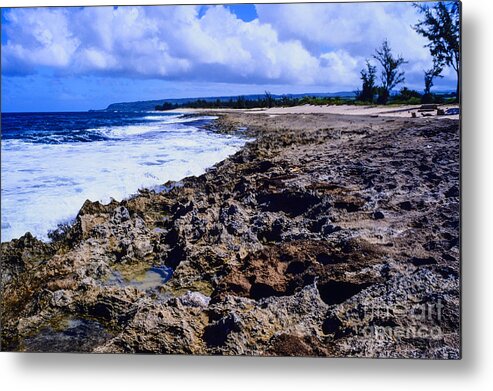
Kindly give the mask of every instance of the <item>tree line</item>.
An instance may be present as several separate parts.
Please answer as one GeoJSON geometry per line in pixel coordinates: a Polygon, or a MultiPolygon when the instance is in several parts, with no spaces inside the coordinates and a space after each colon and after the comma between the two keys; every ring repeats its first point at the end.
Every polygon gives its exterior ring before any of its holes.
{"type": "Polygon", "coordinates": [[[161,111],[182,108],[208,108],[231,109],[245,109],[260,108],[283,107],[290,107],[307,104],[312,105],[338,105],[354,103],[354,98],[328,97],[317,97],[313,96],[293,97],[287,95],[279,97],[275,97],[267,90],[263,96],[255,99],[242,96],[234,97],[227,100],[219,100],[221,99],[212,100],[198,99],[181,104],[165,102],[161,105],[154,106],[156,110],[161,111]]]}
{"type": "MultiPolygon", "coordinates": [[[[433,6],[417,3],[413,4],[423,17],[413,28],[417,32],[429,40],[427,46],[433,59],[433,64],[431,68],[423,71],[424,75],[424,86],[423,95],[413,90],[410,97],[419,97],[422,103],[431,103],[440,99],[431,93],[431,89],[436,78],[443,77],[442,72],[445,66],[449,66],[457,73],[457,82],[455,100],[459,100],[460,74],[459,70],[460,64],[460,4],[456,2],[439,2],[433,6]]],[[[405,81],[405,74],[401,67],[408,62],[400,55],[394,55],[387,40],[384,40],[381,46],[375,50],[375,54],[372,57],[381,68],[380,85],[377,85],[377,65],[373,65],[367,58],[365,68],[360,71],[362,85],[361,90],[357,90],[357,100],[370,103],[387,104],[392,90],[405,81]]],[[[403,88],[400,95],[410,94],[410,90],[403,88]]]]}

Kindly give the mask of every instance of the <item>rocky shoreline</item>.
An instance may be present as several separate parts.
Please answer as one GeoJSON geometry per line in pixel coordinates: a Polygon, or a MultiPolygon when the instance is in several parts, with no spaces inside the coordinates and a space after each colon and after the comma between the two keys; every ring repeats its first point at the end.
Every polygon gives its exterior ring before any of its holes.
{"type": "Polygon", "coordinates": [[[106,205],[86,200],[73,225],[58,233],[53,243],[42,243],[29,234],[2,245],[2,351],[79,351],[92,352],[360,357],[460,358],[459,165],[459,121],[446,119],[377,118],[323,114],[283,115],[224,113],[213,124],[215,131],[241,133],[253,138],[242,150],[201,175],[165,185],[166,191],[143,191],[131,199],[106,205]]]}

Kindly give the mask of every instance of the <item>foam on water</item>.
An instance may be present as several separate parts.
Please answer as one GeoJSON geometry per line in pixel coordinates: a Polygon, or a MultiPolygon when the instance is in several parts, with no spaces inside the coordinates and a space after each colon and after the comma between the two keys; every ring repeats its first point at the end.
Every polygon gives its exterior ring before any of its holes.
{"type": "Polygon", "coordinates": [[[158,121],[162,123],[180,123],[195,122],[199,120],[211,120],[219,118],[216,116],[212,116],[190,117],[185,117],[181,115],[171,116],[164,120],[163,119],[162,115],[150,115],[152,116],[148,116],[144,117],[144,119],[152,121],[158,121]]]}
{"type": "Polygon", "coordinates": [[[121,200],[137,192],[139,188],[153,187],[169,180],[178,180],[191,175],[200,175],[209,167],[233,154],[245,143],[244,139],[204,131],[192,126],[171,123],[169,117],[162,121],[153,121],[147,124],[100,128],[93,130],[109,136],[105,140],[86,142],[54,143],[26,142],[19,139],[2,139],[2,166],[1,241],[19,237],[28,231],[39,238],[46,240],[48,231],[55,228],[57,224],[74,218],[86,199],[107,203],[112,199],[121,200]]]}

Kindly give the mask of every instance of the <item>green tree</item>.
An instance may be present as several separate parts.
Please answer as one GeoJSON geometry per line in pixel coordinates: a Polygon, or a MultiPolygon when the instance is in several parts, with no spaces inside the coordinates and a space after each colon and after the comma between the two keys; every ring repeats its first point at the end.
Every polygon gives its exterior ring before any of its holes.
{"type": "Polygon", "coordinates": [[[274,99],[269,91],[265,91],[265,101],[268,108],[271,108],[274,104],[274,99]]]}
{"type": "Polygon", "coordinates": [[[376,79],[376,66],[371,65],[370,61],[366,59],[366,69],[362,69],[360,73],[362,82],[362,89],[357,95],[357,99],[361,101],[368,102],[373,102],[376,91],[376,87],[375,83],[376,79]]]}
{"type": "Polygon", "coordinates": [[[456,1],[450,2],[439,2],[432,6],[426,4],[416,3],[414,5],[423,16],[423,20],[420,20],[413,28],[420,34],[429,40],[429,43],[425,46],[429,48],[430,52],[434,59],[435,63],[442,67],[446,65],[454,69],[457,75],[456,96],[459,100],[460,72],[460,3],[456,1]]]}
{"type": "Polygon", "coordinates": [[[409,101],[414,99],[418,99],[418,101],[421,97],[421,95],[418,91],[412,90],[406,87],[402,87],[397,96],[398,99],[402,101],[409,101]]]}
{"type": "Polygon", "coordinates": [[[399,71],[399,67],[407,62],[401,56],[395,57],[392,52],[387,40],[384,40],[381,47],[377,49],[374,58],[379,62],[382,67],[381,79],[382,85],[381,85],[378,99],[379,103],[386,104],[389,98],[391,91],[399,84],[403,83],[405,80],[403,71],[399,71]]]}
{"type": "Polygon", "coordinates": [[[433,96],[431,92],[431,88],[433,85],[433,80],[438,77],[442,77],[441,74],[442,70],[441,66],[435,63],[432,68],[424,71],[424,82],[425,86],[424,89],[424,93],[422,97],[422,103],[431,103],[433,100],[433,96]]]}
{"type": "Polygon", "coordinates": [[[244,109],[246,106],[246,100],[244,96],[238,96],[236,101],[235,108],[242,109],[244,109]]]}

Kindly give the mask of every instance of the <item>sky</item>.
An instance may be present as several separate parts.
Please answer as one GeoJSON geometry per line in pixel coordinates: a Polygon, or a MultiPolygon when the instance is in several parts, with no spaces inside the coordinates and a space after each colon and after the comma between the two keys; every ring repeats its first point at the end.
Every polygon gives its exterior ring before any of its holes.
{"type": "MultiPolygon", "coordinates": [[[[426,46],[427,41],[412,29],[420,17],[412,3],[388,3],[262,4],[198,6],[3,8],[1,18],[1,41],[2,111],[79,111],[104,108],[116,102],[188,97],[222,96],[263,93],[266,89],[274,94],[353,91],[360,87],[360,71],[371,57],[384,39],[388,39],[393,52],[401,55],[409,62],[403,66],[406,78],[404,86],[421,91],[423,87],[423,71],[431,67],[432,59],[426,46]]],[[[455,90],[456,77],[452,69],[444,69],[443,77],[435,82],[434,90],[455,90]]]]}

